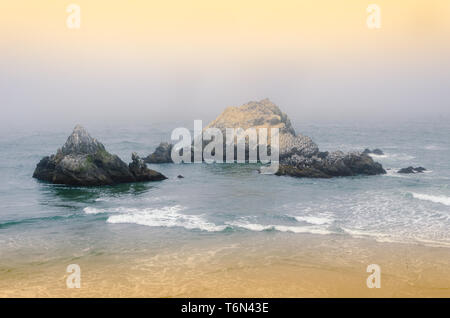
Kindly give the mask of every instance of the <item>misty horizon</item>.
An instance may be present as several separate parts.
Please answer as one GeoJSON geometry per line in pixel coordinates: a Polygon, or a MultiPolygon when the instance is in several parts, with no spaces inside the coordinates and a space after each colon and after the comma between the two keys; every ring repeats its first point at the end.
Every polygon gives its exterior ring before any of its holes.
{"type": "Polygon", "coordinates": [[[175,7],[155,2],[140,2],[127,7],[128,12],[123,12],[123,3],[108,3],[108,12],[101,4],[80,0],[82,23],[80,29],[71,30],[66,27],[65,20],[67,15],[64,4],[29,3],[25,14],[20,4],[2,4],[2,42],[0,46],[0,103],[2,110],[0,125],[6,130],[16,127],[67,126],[69,130],[74,124],[109,123],[114,125],[200,119],[207,121],[214,119],[228,106],[239,106],[248,102],[269,98],[294,121],[398,121],[450,117],[450,47],[449,43],[450,25],[445,13],[450,11],[446,0],[412,6],[403,0],[395,3],[380,0],[379,4],[383,9],[383,24],[379,30],[369,30],[366,25],[366,6],[356,2],[343,6],[328,0],[315,4],[288,2],[276,8],[272,3],[259,3],[257,8],[250,3],[209,6],[195,2],[189,6],[181,2],[175,7]],[[321,9],[326,3],[328,11],[321,9]]]}

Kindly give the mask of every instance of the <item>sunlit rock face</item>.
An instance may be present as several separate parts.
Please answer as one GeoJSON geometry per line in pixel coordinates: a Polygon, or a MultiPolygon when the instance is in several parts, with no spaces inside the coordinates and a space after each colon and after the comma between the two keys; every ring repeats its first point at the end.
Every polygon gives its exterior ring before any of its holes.
{"type": "Polygon", "coordinates": [[[231,106],[225,109],[223,113],[219,115],[216,119],[209,124],[206,128],[220,128],[225,135],[225,128],[241,128],[245,130],[249,128],[254,128],[258,131],[259,128],[267,128],[268,132],[268,137],[267,144],[271,145],[270,128],[279,128],[279,136],[280,158],[293,153],[308,155],[312,155],[318,152],[318,147],[309,137],[299,134],[297,135],[287,115],[280,110],[278,106],[273,103],[267,98],[258,102],[253,101],[238,107],[231,106]]]}

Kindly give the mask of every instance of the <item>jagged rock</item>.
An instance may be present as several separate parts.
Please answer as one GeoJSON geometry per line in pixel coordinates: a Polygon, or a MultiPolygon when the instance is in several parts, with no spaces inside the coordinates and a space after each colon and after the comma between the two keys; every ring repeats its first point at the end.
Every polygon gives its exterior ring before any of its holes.
{"type": "Polygon", "coordinates": [[[409,166],[409,167],[398,170],[398,173],[406,174],[421,173],[422,173],[427,170],[423,167],[417,167],[415,168],[411,166],[409,166]]]}
{"type": "Polygon", "coordinates": [[[370,175],[382,174],[386,173],[380,164],[373,161],[373,159],[366,155],[356,152],[348,153],[346,154],[340,151],[336,151],[322,156],[313,156],[309,157],[294,155],[282,161],[279,171],[275,174],[280,175],[290,175],[298,177],[302,177],[325,178],[341,176],[370,175]]]}
{"type": "Polygon", "coordinates": [[[301,135],[300,134],[296,135],[288,134],[280,134],[279,138],[280,146],[280,160],[283,160],[283,158],[287,158],[293,155],[299,155],[309,157],[319,154],[319,150],[318,146],[314,143],[310,137],[301,135]]]}
{"type": "Polygon", "coordinates": [[[361,153],[363,154],[370,155],[368,154],[380,155],[384,155],[384,152],[381,150],[377,148],[372,150],[371,150],[368,148],[367,148],[361,153]]]}
{"type": "Polygon", "coordinates": [[[37,165],[33,175],[34,178],[56,184],[62,184],[82,186],[110,185],[112,184],[142,181],[151,181],[162,180],[166,178],[158,172],[146,168],[145,164],[137,155],[133,154],[133,161],[129,166],[118,157],[107,152],[103,144],[91,137],[83,127],[77,125],[62,148],[54,155],[44,157],[37,165]]]}
{"type": "Polygon", "coordinates": [[[173,163],[173,162],[171,158],[171,153],[173,145],[166,142],[162,142],[155,150],[155,152],[143,159],[147,163],[173,163]]]}
{"type": "Polygon", "coordinates": [[[160,173],[155,171],[148,168],[147,167],[144,161],[134,152],[132,154],[132,161],[129,165],[129,169],[137,181],[150,181],[163,180],[167,178],[160,173]]]}

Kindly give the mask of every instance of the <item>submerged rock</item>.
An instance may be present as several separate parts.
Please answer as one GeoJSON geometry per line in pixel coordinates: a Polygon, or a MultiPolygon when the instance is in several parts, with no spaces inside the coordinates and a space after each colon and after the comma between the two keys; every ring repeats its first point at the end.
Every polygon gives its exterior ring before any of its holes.
{"type": "Polygon", "coordinates": [[[54,155],[44,157],[37,165],[33,175],[34,178],[56,184],[61,184],[83,186],[109,185],[113,184],[143,181],[154,181],[166,179],[167,178],[158,172],[148,169],[143,161],[134,153],[132,157],[133,162],[128,165],[117,156],[110,154],[100,142],[90,136],[86,130],[78,124],[62,148],[54,155]]]}
{"type": "MultiPolygon", "coordinates": [[[[269,133],[271,128],[279,128],[280,168],[276,175],[289,175],[297,177],[326,178],[338,176],[373,175],[386,173],[381,164],[377,163],[366,153],[353,152],[345,154],[339,151],[331,153],[320,151],[318,146],[314,143],[310,137],[296,133],[287,115],[267,98],[258,102],[253,101],[238,107],[229,107],[205,128],[219,128],[225,137],[226,128],[241,128],[245,130],[249,128],[268,128],[269,133]]],[[[146,158],[146,162],[172,162],[171,155],[172,146],[167,143],[161,143],[154,153],[146,158]]],[[[367,149],[371,153],[382,154],[381,150],[377,149],[371,151],[367,149]]],[[[249,147],[247,142],[246,147],[246,157],[248,160],[249,147]]],[[[268,142],[268,148],[270,152],[270,136],[268,142]]],[[[226,156],[225,145],[224,147],[224,160],[226,156]]],[[[235,148],[235,160],[236,158],[236,146],[235,148]]],[[[257,147],[255,152],[259,153],[257,147]]]]}
{"type": "Polygon", "coordinates": [[[399,173],[405,174],[422,173],[427,170],[423,167],[417,167],[415,168],[411,166],[410,166],[406,168],[403,168],[397,171],[399,173]]]}

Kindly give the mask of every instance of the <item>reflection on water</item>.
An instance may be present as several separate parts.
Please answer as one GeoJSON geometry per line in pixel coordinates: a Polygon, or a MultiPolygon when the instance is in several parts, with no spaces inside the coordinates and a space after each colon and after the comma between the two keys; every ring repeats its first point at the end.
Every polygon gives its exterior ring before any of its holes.
{"type": "MultiPolygon", "coordinates": [[[[111,186],[93,187],[75,187],[71,186],[47,184],[41,187],[40,189],[44,195],[45,200],[39,202],[43,205],[65,206],[63,203],[71,202],[74,203],[90,203],[98,199],[106,197],[116,197],[124,195],[135,196],[140,195],[155,187],[150,183],[128,183],[124,184],[120,184],[111,186]]],[[[71,207],[69,204],[65,207],[71,207]]]]}

